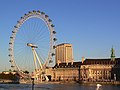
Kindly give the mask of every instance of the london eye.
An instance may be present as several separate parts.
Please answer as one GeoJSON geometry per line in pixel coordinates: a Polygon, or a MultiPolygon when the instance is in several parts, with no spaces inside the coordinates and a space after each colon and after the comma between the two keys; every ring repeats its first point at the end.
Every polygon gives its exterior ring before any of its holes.
{"type": "Polygon", "coordinates": [[[28,73],[32,73],[36,74],[39,73],[39,74],[43,73],[45,68],[54,60],[53,58],[55,54],[55,41],[57,40],[55,37],[56,31],[54,30],[54,26],[51,19],[48,18],[50,17],[43,12],[32,10],[34,11],[30,11],[22,17],[20,19],[14,27],[12,33],[11,38],[10,36],[9,49],[9,55],[8,55],[10,58],[9,62],[11,63],[11,67],[14,68],[12,69],[21,73],[23,73],[26,71],[30,72],[28,73]]]}

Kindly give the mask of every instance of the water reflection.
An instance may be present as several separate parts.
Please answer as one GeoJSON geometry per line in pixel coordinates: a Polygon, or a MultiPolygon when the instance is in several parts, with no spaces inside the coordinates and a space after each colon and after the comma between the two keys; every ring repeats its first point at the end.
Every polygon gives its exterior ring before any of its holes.
{"type": "Polygon", "coordinates": [[[100,84],[95,85],[97,86],[96,90],[101,90],[102,85],[100,84]]]}
{"type": "MultiPolygon", "coordinates": [[[[98,88],[96,85],[96,84],[83,85],[77,84],[36,84],[34,90],[120,90],[120,85],[103,85],[98,88]]],[[[30,84],[0,84],[0,90],[32,90],[32,85],[30,84]]]]}

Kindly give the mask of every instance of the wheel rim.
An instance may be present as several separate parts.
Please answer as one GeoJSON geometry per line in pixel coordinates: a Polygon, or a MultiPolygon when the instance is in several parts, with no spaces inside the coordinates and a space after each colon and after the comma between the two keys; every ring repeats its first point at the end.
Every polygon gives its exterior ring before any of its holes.
{"type": "Polygon", "coordinates": [[[40,11],[34,11],[33,9],[33,11],[26,14],[22,17],[21,18],[18,22],[14,28],[12,32],[12,36],[10,37],[9,48],[9,54],[11,66],[14,70],[18,71],[22,71],[26,70],[30,72],[32,72],[34,70],[33,57],[31,50],[28,46],[27,48],[27,43],[32,43],[38,45],[38,47],[37,52],[41,60],[42,64],[45,64],[51,60],[54,53],[54,48],[56,39],[55,36],[54,26],[48,16],[49,15],[45,15],[42,11],[40,14],[40,11]]]}

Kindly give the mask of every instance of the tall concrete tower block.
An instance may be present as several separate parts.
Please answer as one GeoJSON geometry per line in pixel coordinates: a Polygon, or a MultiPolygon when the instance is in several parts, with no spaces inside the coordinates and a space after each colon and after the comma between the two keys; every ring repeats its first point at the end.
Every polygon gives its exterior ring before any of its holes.
{"type": "Polygon", "coordinates": [[[56,46],[56,62],[57,64],[62,63],[69,63],[69,62],[73,63],[74,59],[73,61],[73,51],[72,44],[67,43],[63,43],[56,46]]]}

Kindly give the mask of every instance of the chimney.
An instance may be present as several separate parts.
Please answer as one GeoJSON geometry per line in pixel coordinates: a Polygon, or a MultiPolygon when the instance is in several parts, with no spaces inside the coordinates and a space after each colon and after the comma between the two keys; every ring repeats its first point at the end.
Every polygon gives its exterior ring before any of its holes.
{"type": "Polygon", "coordinates": [[[60,63],[59,59],[57,63],[58,65],[58,67],[60,63]]]}
{"type": "Polygon", "coordinates": [[[82,64],[85,60],[85,57],[82,57],[82,64]]]}
{"type": "Polygon", "coordinates": [[[72,60],[71,65],[73,65],[73,61],[72,60]]]}

